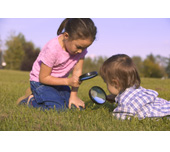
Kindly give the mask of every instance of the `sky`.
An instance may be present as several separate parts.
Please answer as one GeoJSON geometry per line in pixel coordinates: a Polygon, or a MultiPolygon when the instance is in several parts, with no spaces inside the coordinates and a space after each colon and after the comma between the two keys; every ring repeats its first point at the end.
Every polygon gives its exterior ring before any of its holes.
{"type": "MultiPolygon", "coordinates": [[[[144,58],[151,53],[154,55],[159,55],[163,56],[168,57],[170,56],[170,18],[92,18],[97,28],[97,34],[96,39],[92,45],[88,49],[88,56],[94,57],[95,56],[106,56],[108,57],[115,54],[122,53],[126,54],[130,56],[140,56],[144,58]]],[[[15,32],[16,36],[20,31],[24,35],[27,41],[32,41],[36,47],[42,48],[49,40],[57,36],[57,30],[59,26],[64,19],[65,18],[0,18],[0,38],[3,43],[3,49],[5,46],[4,44],[12,32],[15,32]]]]}

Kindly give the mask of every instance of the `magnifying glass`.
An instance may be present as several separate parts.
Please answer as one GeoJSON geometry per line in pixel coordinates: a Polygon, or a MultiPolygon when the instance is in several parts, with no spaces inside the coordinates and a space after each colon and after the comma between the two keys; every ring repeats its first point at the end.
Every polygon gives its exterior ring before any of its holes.
{"type": "Polygon", "coordinates": [[[87,80],[92,78],[98,75],[99,74],[95,71],[94,71],[87,73],[80,76],[79,79],[81,81],[87,80]]]}
{"type": "Polygon", "coordinates": [[[105,91],[101,88],[97,86],[93,86],[89,91],[89,96],[94,103],[99,104],[100,104],[100,105],[105,103],[106,101],[106,95],[105,91]]]}

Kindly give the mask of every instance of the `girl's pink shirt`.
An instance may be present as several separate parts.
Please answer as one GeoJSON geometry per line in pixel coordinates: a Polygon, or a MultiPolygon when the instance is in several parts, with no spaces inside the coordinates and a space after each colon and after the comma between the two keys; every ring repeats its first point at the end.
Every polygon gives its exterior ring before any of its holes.
{"type": "Polygon", "coordinates": [[[60,78],[64,78],[69,76],[69,74],[73,68],[79,60],[79,59],[84,58],[87,53],[87,50],[84,50],[82,53],[74,55],[71,55],[63,49],[59,43],[58,39],[59,35],[58,37],[54,38],[47,43],[42,49],[39,54],[36,60],[33,65],[32,69],[30,73],[30,81],[34,81],[39,82],[39,78],[40,68],[42,62],[49,67],[53,68],[52,69],[51,76],[57,77],[60,78]]]}

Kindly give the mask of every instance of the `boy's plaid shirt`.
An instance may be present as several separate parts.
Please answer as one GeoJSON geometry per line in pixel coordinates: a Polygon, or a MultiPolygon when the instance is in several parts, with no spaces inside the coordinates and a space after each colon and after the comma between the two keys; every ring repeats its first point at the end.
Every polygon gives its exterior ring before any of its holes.
{"type": "Polygon", "coordinates": [[[144,87],[140,87],[137,89],[134,88],[136,87],[130,87],[132,88],[128,88],[123,92],[116,97],[115,100],[118,104],[118,106],[114,109],[113,114],[115,116],[119,119],[123,119],[130,118],[129,116],[136,116],[140,119],[142,119],[148,117],[161,117],[165,116],[170,115],[170,101],[165,100],[161,98],[157,98],[158,94],[156,91],[148,89],[142,88],[144,87]]]}

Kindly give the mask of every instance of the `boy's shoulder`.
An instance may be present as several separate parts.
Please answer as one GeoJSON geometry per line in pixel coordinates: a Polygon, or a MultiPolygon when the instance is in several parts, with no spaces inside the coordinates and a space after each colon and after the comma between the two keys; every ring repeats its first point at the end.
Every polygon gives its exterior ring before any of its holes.
{"type": "Polygon", "coordinates": [[[159,94],[155,91],[150,89],[146,89],[140,86],[139,88],[132,87],[128,88],[123,92],[117,96],[115,100],[117,100],[117,102],[123,105],[127,105],[126,106],[130,104],[138,103],[141,104],[145,104],[151,102],[153,102],[158,95],[159,94]]]}

